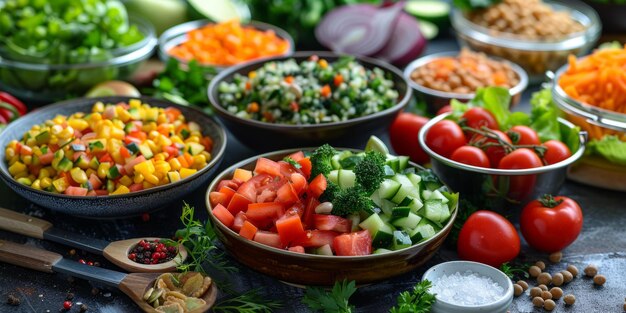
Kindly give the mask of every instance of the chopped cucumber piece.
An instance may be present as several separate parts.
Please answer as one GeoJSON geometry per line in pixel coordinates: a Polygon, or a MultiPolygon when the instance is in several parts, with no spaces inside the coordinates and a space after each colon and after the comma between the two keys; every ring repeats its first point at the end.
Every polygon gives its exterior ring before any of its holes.
{"type": "Polygon", "coordinates": [[[92,170],[97,170],[100,164],[100,163],[95,156],[90,160],[89,164],[89,168],[94,169],[92,170]]]}
{"type": "Polygon", "coordinates": [[[402,228],[407,229],[415,229],[422,218],[414,213],[410,212],[406,217],[400,218],[393,221],[392,220],[392,225],[402,228]]]}
{"type": "Polygon", "coordinates": [[[390,217],[392,216],[393,209],[396,207],[396,204],[388,200],[381,200],[381,209],[383,213],[383,215],[390,217]]]}
{"type": "Polygon", "coordinates": [[[328,180],[334,182],[332,183],[338,184],[338,170],[334,170],[330,171],[327,177],[328,180]]]}
{"type": "Polygon", "coordinates": [[[413,198],[412,196],[408,196],[398,205],[402,206],[406,206],[410,207],[411,211],[412,212],[417,214],[418,211],[423,207],[423,203],[417,198],[413,198]]]}
{"type": "Polygon", "coordinates": [[[410,237],[406,232],[397,230],[393,232],[393,241],[392,248],[393,250],[397,250],[409,247],[413,244],[410,237]]]}
{"type": "Polygon", "coordinates": [[[363,157],[359,155],[352,155],[347,157],[343,158],[339,161],[341,168],[346,169],[354,169],[354,168],[359,162],[363,160],[363,157]]]}
{"type": "Polygon", "coordinates": [[[410,196],[414,198],[419,198],[419,194],[416,189],[412,184],[402,184],[399,190],[398,191],[391,200],[392,202],[396,203],[400,203],[408,196],[410,196]]]}
{"type": "Polygon", "coordinates": [[[385,155],[389,154],[389,151],[387,147],[383,141],[379,138],[375,136],[371,136],[368,141],[365,148],[365,151],[377,151],[385,155]]]}
{"type": "Polygon", "coordinates": [[[342,169],[338,170],[338,185],[343,189],[348,189],[346,188],[354,187],[356,180],[356,176],[354,172],[350,170],[345,170],[342,169]]]}
{"type": "Polygon", "coordinates": [[[359,214],[351,214],[349,215],[348,215],[347,219],[351,221],[351,230],[352,232],[360,230],[359,229],[359,224],[361,220],[359,214]]]}
{"type": "Polygon", "coordinates": [[[387,179],[385,179],[381,184],[379,187],[378,192],[381,199],[386,199],[388,200],[394,198],[394,197],[400,188],[401,184],[393,180],[387,179]]]}
{"type": "Polygon", "coordinates": [[[408,206],[399,206],[401,207],[396,207],[392,209],[392,213],[391,215],[393,220],[406,217],[410,214],[411,210],[408,206]]]}
{"type": "Polygon", "coordinates": [[[378,214],[373,214],[365,220],[359,224],[360,228],[368,230],[373,239],[372,244],[374,248],[387,247],[391,244],[393,237],[392,233],[393,231],[392,227],[385,223],[378,214]]]}
{"type": "Polygon", "coordinates": [[[424,214],[426,218],[433,222],[440,224],[444,222],[450,217],[450,213],[448,208],[446,204],[444,204],[441,200],[437,199],[432,199],[430,200],[426,200],[424,206],[425,204],[425,210],[424,214]]]}
{"type": "Polygon", "coordinates": [[[413,184],[412,182],[406,175],[402,174],[396,174],[392,179],[398,182],[403,185],[413,186],[413,184]]]}
{"type": "Polygon", "coordinates": [[[188,152],[193,156],[200,154],[201,152],[205,150],[205,147],[201,144],[193,142],[190,142],[186,144],[188,145],[187,152],[188,152]]]}
{"type": "Polygon", "coordinates": [[[374,191],[370,197],[375,204],[380,207],[381,205],[381,198],[378,191],[374,191]]]}
{"type": "Polygon", "coordinates": [[[147,159],[149,159],[153,157],[153,153],[149,146],[146,144],[140,144],[139,146],[139,150],[143,156],[147,159]]]}
{"type": "Polygon", "coordinates": [[[420,31],[424,36],[425,39],[430,40],[436,37],[439,33],[439,29],[437,25],[428,21],[423,20],[419,20],[418,22],[420,31]]]}
{"type": "Polygon", "coordinates": [[[394,156],[395,157],[388,158],[386,162],[386,165],[390,166],[393,171],[397,172],[401,171],[399,169],[399,160],[398,158],[394,156]]]}
{"type": "Polygon", "coordinates": [[[132,142],[125,146],[132,154],[135,154],[139,152],[139,146],[136,142],[132,142]]]}
{"type": "MultiPolygon", "coordinates": [[[[89,162],[90,162],[86,156],[82,155],[80,155],[76,160],[74,163],[74,165],[82,169],[86,169],[89,168],[89,162]]],[[[94,158],[95,160],[95,157],[94,158]]]]}
{"type": "Polygon", "coordinates": [[[62,172],[66,172],[70,171],[73,167],[73,162],[68,159],[69,158],[63,157],[59,162],[56,169],[62,172]]]}
{"type": "Polygon", "coordinates": [[[40,145],[47,143],[48,143],[51,137],[50,133],[48,131],[44,131],[42,132],[41,132],[37,135],[35,137],[37,144],[40,145]]]}
{"type": "Polygon", "coordinates": [[[331,159],[331,166],[336,170],[341,169],[340,159],[340,155],[339,154],[335,154],[331,159]]]}
{"type": "Polygon", "coordinates": [[[411,181],[414,186],[419,189],[419,185],[422,179],[421,176],[418,175],[414,173],[409,173],[408,175],[407,173],[407,178],[411,181]]]}
{"type": "Polygon", "coordinates": [[[383,168],[384,170],[384,176],[387,177],[392,177],[396,174],[394,170],[388,165],[385,164],[383,168]]]}
{"type": "MultiPolygon", "coordinates": [[[[409,233],[412,243],[415,244],[427,239],[430,238],[435,235],[436,231],[433,226],[427,223],[422,224],[421,221],[416,228],[412,231],[409,233]]],[[[421,220],[424,221],[424,219],[421,220]]]]}
{"type": "Polygon", "coordinates": [[[113,180],[117,179],[120,175],[120,173],[118,167],[114,165],[115,166],[110,167],[109,172],[108,170],[107,178],[113,180]]]}
{"type": "Polygon", "coordinates": [[[392,250],[387,249],[383,248],[379,248],[375,250],[374,249],[373,254],[380,254],[392,252],[392,250]]]}
{"type": "Polygon", "coordinates": [[[322,246],[315,249],[315,254],[322,255],[332,256],[333,254],[332,249],[329,244],[326,244],[322,246]]]}
{"type": "Polygon", "coordinates": [[[443,195],[439,190],[436,190],[432,192],[431,195],[429,199],[437,199],[441,200],[444,204],[447,204],[449,202],[448,198],[443,195]]]}

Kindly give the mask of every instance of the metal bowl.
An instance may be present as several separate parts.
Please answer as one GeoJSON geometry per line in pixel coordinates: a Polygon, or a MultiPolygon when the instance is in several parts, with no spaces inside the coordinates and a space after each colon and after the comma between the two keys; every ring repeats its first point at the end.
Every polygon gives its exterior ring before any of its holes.
{"type": "Polygon", "coordinates": [[[369,115],[338,122],[317,124],[297,125],[270,123],[239,117],[222,107],[218,94],[218,86],[223,81],[232,81],[234,74],[240,74],[245,75],[250,72],[261,67],[267,62],[294,59],[298,62],[304,61],[312,55],[316,55],[331,62],[336,60],[341,56],[335,53],[313,51],[315,52],[298,52],[288,57],[280,57],[261,60],[230,68],[218,74],[211,82],[208,89],[208,97],[213,107],[228,129],[244,144],[261,151],[268,151],[283,148],[303,146],[316,146],[327,143],[339,146],[354,146],[365,143],[370,136],[386,129],[400,112],[410,101],[412,92],[399,70],[391,65],[375,59],[364,57],[356,57],[357,61],[367,68],[379,67],[392,77],[396,89],[399,93],[399,98],[394,106],[385,110],[369,115]]]}
{"type": "Polygon", "coordinates": [[[115,97],[87,98],[73,99],[48,106],[32,112],[10,124],[2,133],[0,137],[0,178],[19,195],[45,208],[71,215],[88,218],[109,218],[136,215],[162,207],[194,190],[208,181],[222,160],[226,144],[226,135],[223,128],[219,124],[199,110],[190,107],[177,105],[171,102],[147,97],[139,97],[142,101],[157,107],[176,107],[184,114],[187,120],[197,122],[202,128],[203,134],[211,137],[214,143],[212,153],[212,158],[205,167],[194,174],[177,182],[151,188],[136,192],[120,195],[78,197],[48,192],[20,184],[9,174],[5,158],[5,148],[10,141],[21,138],[32,126],[53,118],[57,115],[70,115],[76,112],[90,112],[93,104],[99,101],[110,103],[127,102],[136,97],[115,97]]]}
{"type": "MultiPolygon", "coordinates": [[[[209,20],[196,20],[174,26],[165,31],[158,39],[158,53],[159,57],[163,62],[167,62],[171,57],[168,52],[172,48],[181,44],[188,40],[187,34],[188,32],[202,27],[208,24],[213,24],[213,22],[209,20]]],[[[290,55],[294,52],[295,46],[293,39],[288,32],[274,25],[256,21],[250,21],[244,24],[250,26],[262,31],[270,30],[275,32],[277,36],[285,40],[289,43],[289,48],[287,52],[282,55],[286,56],[290,55]]],[[[219,71],[226,69],[229,66],[222,66],[210,64],[200,63],[201,66],[211,67],[219,71]]],[[[186,66],[188,60],[184,60],[176,58],[180,63],[186,66]]],[[[267,58],[262,58],[242,63],[243,64],[267,58]]]]}
{"type": "Polygon", "coordinates": [[[65,64],[50,64],[42,63],[40,58],[22,56],[19,60],[0,56],[0,89],[7,91],[21,98],[38,103],[49,103],[55,100],[66,99],[68,94],[81,95],[90,88],[99,83],[105,81],[119,79],[127,79],[132,75],[142,62],[151,56],[157,42],[153,26],[144,20],[136,17],[130,17],[131,24],[136,25],[145,38],[130,46],[110,51],[106,59],[94,60],[85,63],[65,64]]]}
{"type": "Polygon", "coordinates": [[[533,40],[520,38],[510,34],[498,32],[475,24],[466,18],[463,12],[459,10],[452,10],[451,15],[451,22],[461,45],[466,46],[476,51],[480,51],[489,55],[498,56],[509,60],[521,66],[528,73],[531,84],[543,81],[545,71],[553,71],[566,63],[569,54],[582,55],[588,52],[594,45],[601,33],[601,22],[596,12],[589,6],[579,1],[573,0],[544,0],[543,2],[551,6],[554,10],[559,11],[569,12],[573,18],[585,26],[585,30],[580,32],[571,34],[559,40],[533,40]]]}
{"type": "MultiPolygon", "coordinates": [[[[224,245],[227,251],[239,261],[257,271],[289,283],[304,285],[332,285],[335,281],[344,279],[355,280],[357,284],[367,284],[387,279],[410,271],[420,266],[430,259],[443,243],[451,229],[457,214],[458,206],[453,210],[450,219],[436,235],[421,243],[399,250],[387,253],[348,257],[344,256],[330,256],[298,253],[267,246],[245,238],[224,225],[212,214],[212,206],[209,200],[209,193],[215,190],[220,181],[232,178],[235,169],[240,168],[253,170],[257,159],[262,157],[274,160],[280,160],[292,153],[299,151],[312,151],[312,148],[305,148],[276,151],[252,157],[231,166],[218,175],[209,186],[205,198],[210,220],[213,224],[217,236],[224,245]]],[[[410,162],[411,166],[420,168],[420,166],[410,162]]]]}
{"type": "MultiPolygon", "coordinates": [[[[444,57],[456,57],[459,53],[457,50],[450,52],[442,52],[421,57],[408,64],[403,73],[404,77],[413,90],[417,100],[426,104],[429,113],[435,114],[440,109],[451,102],[450,100],[455,99],[463,102],[467,102],[474,98],[475,93],[463,93],[447,92],[433,89],[420,85],[411,79],[411,74],[417,69],[437,59],[444,57]]],[[[488,57],[491,59],[502,62],[506,62],[518,76],[519,80],[518,84],[509,89],[511,97],[511,102],[510,106],[517,104],[521,99],[522,94],[528,84],[528,76],[524,70],[516,64],[498,57],[488,57]]]]}
{"type": "MultiPolygon", "coordinates": [[[[446,118],[451,113],[445,113],[432,119],[422,127],[418,135],[418,141],[425,152],[430,156],[433,169],[443,182],[450,186],[452,190],[460,193],[462,199],[478,207],[506,213],[510,213],[510,209],[516,210],[528,202],[545,194],[556,194],[564,183],[568,167],[584,154],[587,137],[587,132],[579,132],[579,147],[569,158],[557,163],[536,168],[514,170],[486,168],[464,164],[439,155],[429,148],[425,141],[426,135],[431,127],[438,122],[446,118]]],[[[559,117],[560,126],[571,129],[575,127],[573,124],[559,117]]]]}

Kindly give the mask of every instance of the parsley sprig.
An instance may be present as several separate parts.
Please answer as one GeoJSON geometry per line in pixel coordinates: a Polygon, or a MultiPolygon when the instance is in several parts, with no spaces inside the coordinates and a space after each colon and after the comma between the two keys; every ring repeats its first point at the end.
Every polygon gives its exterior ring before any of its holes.
{"type": "Polygon", "coordinates": [[[411,290],[400,293],[397,299],[397,305],[391,308],[389,312],[392,313],[426,313],[430,312],[431,307],[435,301],[435,295],[430,293],[429,290],[432,286],[430,281],[424,280],[419,283],[411,290]]]}
{"type": "Polygon", "coordinates": [[[355,281],[349,281],[345,280],[342,282],[336,282],[330,292],[318,287],[307,287],[304,297],[301,301],[314,311],[320,311],[326,313],[352,313],[355,307],[349,304],[349,299],[356,290],[355,281]]]}
{"type": "Polygon", "coordinates": [[[270,313],[275,309],[282,308],[282,303],[278,301],[262,297],[260,287],[255,289],[252,289],[242,294],[222,301],[216,304],[213,308],[213,312],[232,313],[270,313]]]}

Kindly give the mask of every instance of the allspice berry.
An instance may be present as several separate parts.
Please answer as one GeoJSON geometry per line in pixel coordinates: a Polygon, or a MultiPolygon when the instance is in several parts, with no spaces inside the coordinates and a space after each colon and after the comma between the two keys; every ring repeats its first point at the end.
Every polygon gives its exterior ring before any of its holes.
{"type": "Polygon", "coordinates": [[[540,297],[542,292],[541,288],[537,287],[534,287],[530,289],[530,294],[531,298],[540,297]]]}
{"type": "Polygon", "coordinates": [[[541,298],[545,299],[543,300],[552,299],[552,294],[548,291],[542,291],[541,298]]]}
{"type": "Polygon", "coordinates": [[[543,261],[537,261],[535,264],[535,266],[539,267],[542,271],[545,270],[546,265],[545,264],[543,261]]]}
{"type": "Polygon", "coordinates": [[[552,281],[552,277],[549,273],[543,272],[545,273],[541,273],[537,278],[537,282],[540,284],[549,285],[552,281]]]}
{"type": "Polygon", "coordinates": [[[569,294],[564,296],[564,300],[565,304],[569,306],[574,304],[576,300],[575,296],[573,294],[569,294]]]}
{"type": "Polygon", "coordinates": [[[530,267],[528,273],[529,271],[530,276],[534,278],[538,277],[541,274],[542,270],[537,266],[534,265],[530,267]]]}
{"type": "Polygon", "coordinates": [[[533,298],[532,302],[535,307],[543,307],[544,303],[544,299],[540,297],[537,297],[533,298]]]}
{"type": "Polygon", "coordinates": [[[570,272],[566,270],[565,270],[560,273],[562,274],[564,281],[564,283],[568,283],[572,281],[573,279],[573,274],[570,272]]]}
{"type": "Polygon", "coordinates": [[[589,264],[584,270],[585,275],[589,277],[593,277],[598,274],[598,270],[596,266],[592,264],[589,264]]]}
{"type": "Polygon", "coordinates": [[[555,309],[556,308],[556,304],[553,300],[549,299],[547,300],[545,300],[543,308],[548,311],[551,311],[555,309]]]}
{"type": "Polygon", "coordinates": [[[579,272],[576,266],[572,265],[568,265],[566,270],[571,273],[573,277],[577,277],[577,276],[579,272]]]}
{"type": "Polygon", "coordinates": [[[522,280],[520,280],[515,283],[519,285],[523,288],[523,291],[526,291],[528,288],[529,287],[527,282],[522,280]]]}
{"type": "Polygon", "coordinates": [[[548,291],[548,287],[544,284],[541,284],[537,286],[539,288],[543,291],[548,291]]]}
{"type": "Polygon", "coordinates": [[[552,294],[552,299],[558,300],[559,299],[563,296],[563,291],[561,288],[557,287],[554,287],[550,289],[550,293],[552,294]]]}
{"type": "Polygon", "coordinates": [[[595,285],[602,286],[606,281],[606,277],[604,275],[598,274],[593,277],[593,281],[595,285]]]}
{"type": "Polygon", "coordinates": [[[555,263],[559,263],[561,261],[563,254],[562,256],[562,252],[558,251],[559,252],[555,252],[549,255],[549,258],[550,262],[555,263]]]}
{"type": "Polygon", "coordinates": [[[514,292],[514,296],[516,297],[520,296],[523,292],[524,291],[522,287],[521,286],[517,284],[513,284],[514,292]]]}
{"type": "Polygon", "coordinates": [[[552,284],[555,286],[560,286],[562,285],[564,281],[564,277],[563,276],[561,273],[556,273],[552,278],[552,284]]]}

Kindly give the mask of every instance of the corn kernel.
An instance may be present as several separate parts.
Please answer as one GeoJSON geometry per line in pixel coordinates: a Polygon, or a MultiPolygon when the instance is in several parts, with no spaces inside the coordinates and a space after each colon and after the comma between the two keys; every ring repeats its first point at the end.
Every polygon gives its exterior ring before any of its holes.
{"type": "Polygon", "coordinates": [[[171,169],[177,171],[181,169],[181,164],[179,160],[175,158],[173,158],[169,160],[169,163],[171,167],[171,169]]]}
{"type": "Polygon", "coordinates": [[[29,186],[33,183],[32,182],[29,178],[25,177],[20,177],[22,178],[18,178],[17,181],[18,183],[29,186]]]}
{"type": "Polygon", "coordinates": [[[81,184],[82,184],[87,182],[88,178],[86,174],[82,169],[78,167],[75,167],[70,170],[70,174],[72,178],[76,183],[81,184]]]}
{"type": "Polygon", "coordinates": [[[137,108],[141,107],[141,100],[137,99],[131,99],[128,104],[130,108],[137,108]]]}
{"type": "Polygon", "coordinates": [[[156,185],[158,184],[160,179],[155,175],[154,174],[150,174],[148,175],[144,175],[144,180],[151,184],[156,185]]]}
{"type": "Polygon", "coordinates": [[[86,120],[82,119],[71,119],[68,121],[68,125],[79,131],[82,131],[88,128],[89,126],[88,122],[86,120]]]}
{"type": "Polygon", "coordinates": [[[106,178],[110,168],[110,163],[106,162],[102,163],[100,163],[100,164],[97,171],[97,175],[100,179],[104,179],[106,178]]]}
{"type": "Polygon", "coordinates": [[[133,178],[133,182],[136,183],[142,183],[144,180],[144,176],[140,173],[136,174],[135,175],[133,178]]]}
{"type": "Polygon", "coordinates": [[[129,176],[125,175],[121,178],[120,177],[119,183],[127,187],[131,185],[133,182],[131,178],[129,176]]]}
{"type": "Polygon", "coordinates": [[[32,165],[32,156],[28,155],[24,156],[22,156],[22,162],[26,165],[32,165]]]}
{"type": "Polygon", "coordinates": [[[22,163],[18,161],[16,161],[8,169],[10,174],[14,176],[19,173],[24,172],[27,170],[27,166],[22,163]]]}
{"type": "Polygon", "coordinates": [[[16,155],[15,150],[14,148],[8,147],[5,150],[5,159],[10,159],[16,155]]]}
{"type": "Polygon", "coordinates": [[[198,171],[195,169],[191,169],[183,168],[179,170],[181,177],[183,179],[192,175],[196,173],[198,171]]]}
{"type": "Polygon", "coordinates": [[[95,103],[92,109],[92,112],[103,112],[104,110],[104,103],[100,102],[95,103]]]}
{"type": "Polygon", "coordinates": [[[52,179],[48,177],[43,177],[45,178],[40,179],[40,187],[43,189],[45,189],[51,186],[52,182],[52,179]]]}
{"type": "Polygon", "coordinates": [[[42,189],[40,183],[41,185],[41,181],[38,179],[36,179],[31,185],[31,187],[37,190],[41,190],[42,189]]]}

